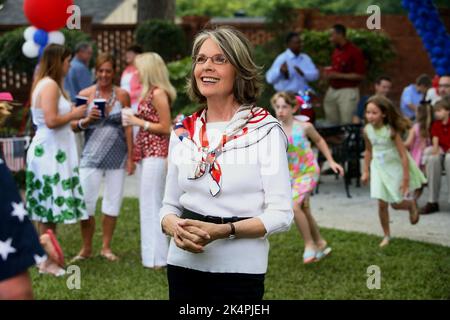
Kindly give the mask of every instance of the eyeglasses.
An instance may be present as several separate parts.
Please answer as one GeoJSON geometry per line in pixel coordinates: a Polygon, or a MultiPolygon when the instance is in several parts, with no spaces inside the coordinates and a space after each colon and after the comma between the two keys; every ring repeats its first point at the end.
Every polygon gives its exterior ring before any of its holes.
{"type": "Polygon", "coordinates": [[[208,59],[212,59],[211,60],[214,64],[221,65],[222,65],[228,62],[228,59],[222,54],[217,54],[213,56],[209,57],[205,55],[200,54],[193,57],[193,60],[195,64],[202,64],[206,63],[208,59]]]}
{"type": "Polygon", "coordinates": [[[438,87],[443,88],[450,88],[450,84],[439,84],[438,87]]]}

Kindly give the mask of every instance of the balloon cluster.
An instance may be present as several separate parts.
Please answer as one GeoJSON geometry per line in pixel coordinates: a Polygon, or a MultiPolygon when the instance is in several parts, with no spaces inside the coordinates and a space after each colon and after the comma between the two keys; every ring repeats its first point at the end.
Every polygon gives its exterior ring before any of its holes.
{"type": "Polygon", "coordinates": [[[432,64],[436,72],[440,76],[450,73],[450,38],[436,8],[431,0],[402,0],[402,6],[409,12],[408,17],[415,27],[431,59],[432,64]]]}
{"type": "Polygon", "coordinates": [[[26,41],[22,47],[22,52],[26,57],[33,58],[40,56],[47,45],[52,43],[59,44],[64,44],[65,40],[64,35],[58,30],[64,26],[69,16],[67,9],[69,6],[73,5],[73,0],[60,0],[56,1],[52,0],[25,0],[23,8],[26,17],[32,25],[24,30],[24,37],[26,41]]]}
{"type": "Polygon", "coordinates": [[[296,98],[297,102],[301,109],[310,109],[313,107],[311,101],[311,94],[313,94],[314,93],[312,89],[310,88],[308,88],[304,91],[299,91],[296,96],[296,98]]]}

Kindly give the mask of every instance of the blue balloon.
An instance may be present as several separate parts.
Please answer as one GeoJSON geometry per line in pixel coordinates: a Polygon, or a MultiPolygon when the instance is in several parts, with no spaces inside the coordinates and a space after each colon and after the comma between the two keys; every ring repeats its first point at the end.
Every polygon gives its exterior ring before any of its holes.
{"type": "Polygon", "coordinates": [[[428,19],[428,14],[429,16],[428,10],[425,10],[427,9],[421,7],[418,11],[419,18],[420,16],[423,19],[428,19]]]}
{"type": "Polygon", "coordinates": [[[424,0],[422,4],[425,7],[430,10],[434,9],[434,6],[432,1],[430,0],[424,0]]]}
{"type": "Polygon", "coordinates": [[[45,30],[39,29],[35,32],[35,33],[33,37],[34,42],[42,47],[44,47],[47,45],[48,39],[48,34],[45,30]]]}
{"type": "Polygon", "coordinates": [[[424,29],[424,27],[426,24],[427,23],[425,19],[419,18],[414,21],[414,26],[415,24],[416,29],[424,29]]]}
{"type": "Polygon", "coordinates": [[[424,43],[425,49],[426,47],[427,52],[430,52],[433,47],[434,46],[430,43],[424,43]]]}
{"type": "Polygon", "coordinates": [[[416,3],[413,2],[409,4],[409,8],[411,12],[412,11],[418,13],[417,10],[418,12],[418,7],[416,3]]]}
{"type": "Polygon", "coordinates": [[[431,51],[432,55],[435,57],[440,57],[444,55],[444,52],[441,47],[434,47],[431,51]]]}
{"type": "Polygon", "coordinates": [[[446,68],[442,67],[438,67],[440,68],[436,68],[436,73],[440,76],[442,76],[446,74],[446,68]]]}
{"type": "Polygon", "coordinates": [[[435,45],[435,47],[438,47],[445,48],[445,44],[447,39],[445,38],[447,37],[437,36],[436,36],[434,41],[435,45]]]}
{"type": "Polygon", "coordinates": [[[42,56],[44,49],[45,51],[45,46],[41,46],[39,49],[39,53],[38,57],[40,58],[42,56]]]}
{"type": "Polygon", "coordinates": [[[408,12],[408,17],[415,28],[418,35],[421,37],[423,44],[427,51],[432,64],[438,75],[442,75],[450,72],[450,37],[432,0],[401,0],[401,4],[408,12]]]}
{"type": "Polygon", "coordinates": [[[431,34],[427,32],[427,34],[426,32],[422,38],[424,43],[432,45],[434,42],[434,36],[431,34]]]}

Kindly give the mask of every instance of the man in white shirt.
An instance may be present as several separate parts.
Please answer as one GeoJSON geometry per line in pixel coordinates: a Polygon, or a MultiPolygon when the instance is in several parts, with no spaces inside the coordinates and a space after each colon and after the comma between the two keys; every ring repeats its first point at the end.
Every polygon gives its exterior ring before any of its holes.
{"type": "Polygon", "coordinates": [[[316,81],[319,77],[319,72],[310,57],[306,53],[301,53],[302,45],[301,39],[298,33],[290,32],[287,37],[286,40],[287,49],[277,57],[271,67],[266,74],[266,81],[273,86],[277,92],[282,91],[288,91],[296,93],[300,91],[304,92],[308,87],[308,82],[316,81]]]}

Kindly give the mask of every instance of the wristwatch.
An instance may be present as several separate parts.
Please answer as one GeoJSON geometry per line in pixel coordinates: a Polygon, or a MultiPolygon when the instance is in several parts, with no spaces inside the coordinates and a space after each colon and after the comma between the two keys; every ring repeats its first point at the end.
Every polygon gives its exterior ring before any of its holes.
{"type": "Polygon", "coordinates": [[[229,227],[230,225],[231,230],[228,236],[229,239],[235,239],[236,237],[235,230],[236,232],[234,224],[232,222],[228,222],[229,227]]]}

